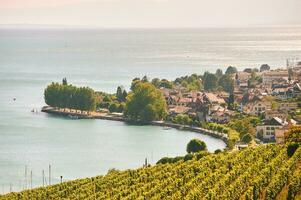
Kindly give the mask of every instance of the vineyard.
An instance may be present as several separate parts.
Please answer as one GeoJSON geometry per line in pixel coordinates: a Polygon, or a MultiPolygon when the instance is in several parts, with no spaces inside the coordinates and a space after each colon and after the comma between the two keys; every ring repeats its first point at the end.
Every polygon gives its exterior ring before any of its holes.
{"type": "Polygon", "coordinates": [[[113,170],[106,175],[66,182],[56,185],[29,190],[18,193],[10,193],[0,197],[0,199],[66,199],[130,199],[134,200],[139,199],[211,199],[236,200],[266,199],[270,200],[275,199],[301,199],[301,146],[290,158],[287,154],[287,150],[285,147],[276,145],[262,145],[257,147],[236,151],[230,153],[224,152],[216,154],[208,154],[201,156],[195,156],[190,160],[180,160],[174,163],[158,164],[154,166],[141,168],[134,170],[119,171],[113,170]]]}

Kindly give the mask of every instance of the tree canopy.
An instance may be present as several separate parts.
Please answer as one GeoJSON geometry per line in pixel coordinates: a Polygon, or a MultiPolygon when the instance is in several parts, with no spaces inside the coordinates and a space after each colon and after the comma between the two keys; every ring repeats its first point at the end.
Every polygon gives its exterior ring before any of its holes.
{"type": "Polygon", "coordinates": [[[270,69],[270,66],[267,64],[263,64],[262,66],[261,64],[260,71],[260,72],[267,71],[271,70],[270,69]]]}
{"type": "Polygon", "coordinates": [[[238,72],[236,67],[230,66],[229,66],[226,71],[225,74],[233,74],[238,72]]]}
{"type": "Polygon", "coordinates": [[[207,146],[206,146],[205,142],[202,141],[198,139],[192,139],[187,145],[186,151],[188,152],[186,153],[195,153],[201,151],[205,151],[207,150],[207,146]]]}
{"type": "Polygon", "coordinates": [[[208,72],[205,72],[203,77],[203,81],[204,89],[207,90],[215,90],[217,87],[218,83],[218,79],[216,75],[208,72]]]}
{"type": "Polygon", "coordinates": [[[136,82],[133,88],[132,92],[129,93],[127,98],[125,107],[124,111],[124,115],[130,119],[138,121],[142,121],[146,122],[156,120],[162,120],[167,114],[167,107],[166,102],[162,94],[159,90],[155,88],[155,86],[147,82],[143,82],[139,81],[141,82],[136,82]]]}
{"type": "Polygon", "coordinates": [[[72,85],[68,85],[65,81],[62,84],[58,83],[54,83],[54,82],[47,86],[47,87],[44,92],[44,95],[45,103],[50,106],[54,107],[65,108],[69,108],[79,110],[93,111],[96,107],[96,97],[95,93],[91,88],[87,87],[77,87],[72,85]]]}
{"type": "Polygon", "coordinates": [[[226,74],[224,75],[222,75],[219,80],[218,83],[218,85],[222,87],[224,91],[231,93],[234,91],[234,80],[232,76],[233,75],[226,74]]]}
{"type": "Polygon", "coordinates": [[[292,126],[285,134],[285,141],[288,143],[292,143],[292,142],[296,143],[300,143],[301,145],[301,127],[300,125],[298,126],[292,126]]]}

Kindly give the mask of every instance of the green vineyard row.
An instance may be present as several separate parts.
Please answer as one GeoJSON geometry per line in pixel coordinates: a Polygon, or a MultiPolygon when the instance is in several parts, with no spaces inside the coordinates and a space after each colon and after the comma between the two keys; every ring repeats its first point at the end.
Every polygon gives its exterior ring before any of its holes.
{"type": "Polygon", "coordinates": [[[175,163],[159,164],[153,166],[140,168],[135,170],[117,171],[115,170],[110,172],[106,175],[72,181],[45,187],[28,190],[17,193],[10,193],[0,197],[1,200],[26,199],[36,200],[45,199],[89,199],[93,200],[98,199],[126,199],[130,200],[149,199],[206,199],[210,200],[219,199],[230,200],[277,199],[278,193],[285,193],[285,198],[291,200],[300,198],[301,188],[301,146],[290,158],[287,154],[287,150],[285,146],[273,145],[261,145],[254,148],[248,148],[240,151],[226,152],[201,156],[194,156],[193,159],[185,161],[181,160],[175,163]],[[286,187],[287,193],[283,192],[286,187]]]}

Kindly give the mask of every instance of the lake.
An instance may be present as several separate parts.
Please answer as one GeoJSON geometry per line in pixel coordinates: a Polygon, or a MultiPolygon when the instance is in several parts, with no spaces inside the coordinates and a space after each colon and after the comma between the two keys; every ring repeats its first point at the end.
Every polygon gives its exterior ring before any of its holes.
{"type": "Polygon", "coordinates": [[[285,59],[300,56],[301,52],[301,27],[279,27],[273,28],[226,29],[87,29],[83,30],[79,29],[0,29],[0,185],[5,192],[9,191],[9,185],[13,183],[13,190],[18,190],[24,188],[24,169],[26,164],[28,171],[33,171],[33,185],[37,186],[42,184],[42,170],[48,173],[48,164],[52,165],[52,182],[58,182],[61,174],[65,180],[97,175],[106,173],[110,168],[124,169],[141,167],[146,157],[152,165],[163,156],[171,156],[184,155],[186,145],[191,138],[199,138],[205,141],[210,151],[224,148],[225,144],[221,140],[199,134],[172,129],[164,131],[162,127],[146,126],[132,126],[119,122],[96,120],[71,120],[40,113],[31,113],[32,108],[39,110],[44,105],[43,91],[46,86],[53,81],[60,81],[65,76],[71,84],[89,86],[96,90],[114,92],[119,84],[129,88],[130,81],[135,77],[146,76],[173,79],[179,76],[208,71],[215,71],[218,67],[224,70],[227,66],[232,65],[242,69],[246,67],[258,67],[262,64],[267,63],[273,68],[285,66],[285,59]]]}

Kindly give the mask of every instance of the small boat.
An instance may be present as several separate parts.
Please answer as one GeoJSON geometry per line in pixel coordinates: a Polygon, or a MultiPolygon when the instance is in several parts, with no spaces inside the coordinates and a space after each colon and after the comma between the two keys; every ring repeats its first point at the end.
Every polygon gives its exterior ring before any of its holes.
{"type": "Polygon", "coordinates": [[[169,130],[173,128],[166,126],[165,126],[164,125],[163,130],[169,130]]]}

